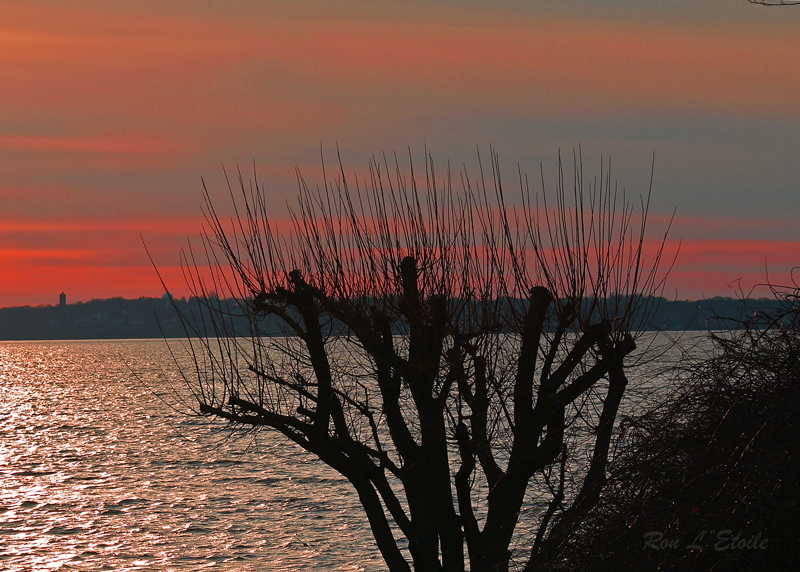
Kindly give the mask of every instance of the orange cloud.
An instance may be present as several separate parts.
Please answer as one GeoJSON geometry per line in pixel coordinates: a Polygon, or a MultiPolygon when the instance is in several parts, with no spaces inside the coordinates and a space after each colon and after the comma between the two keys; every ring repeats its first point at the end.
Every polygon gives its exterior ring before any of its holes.
{"type": "MultiPolygon", "coordinates": [[[[0,264],[4,269],[4,279],[0,287],[0,307],[15,304],[35,304],[52,299],[54,304],[59,291],[65,290],[73,301],[120,296],[126,297],[159,296],[163,291],[157,275],[137,238],[126,243],[119,243],[119,236],[104,222],[93,227],[93,234],[72,237],[69,248],[55,248],[44,245],[0,247],[0,264]]],[[[683,242],[675,265],[669,276],[665,296],[677,291],[680,298],[693,298],[733,293],[727,286],[740,278],[744,289],[766,281],[767,275],[775,283],[788,285],[792,269],[800,260],[800,242],[758,241],[695,240],[683,242]]],[[[187,244],[182,236],[175,236],[172,243],[162,238],[151,252],[170,291],[177,295],[190,295],[183,271],[178,262],[178,251],[187,244]]],[[[184,230],[197,229],[188,220],[179,231],[165,221],[167,227],[157,225],[150,230],[180,233],[184,230]]],[[[677,244],[671,241],[666,249],[670,263],[677,244]]],[[[195,252],[201,256],[200,265],[203,273],[203,253],[195,239],[195,252]]],[[[648,243],[646,250],[652,253],[657,244],[648,243]]],[[[0,227],[0,241],[9,227],[0,227]]],[[[72,228],[66,222],[60,229],[72,228]]]]}
{"type": "MultiPolygon", "coordinates": [[[[274,173],[276,206],[295,189],[290,164],[309,160],[289,153],[338,136],[369,146],[386,138],[409,138],[409,125],[440,125],[461,136],[464,122],[500,118],[578,116],[650,113],[796,117],[800,90],[800,65],[800,35],[775,34],[773,30],[717,26],[714,32],[697,27],[522,16],[515,20],[490,17],[481,20],[441,8],[435,19],[376,16],[360,19],[291,15],[218,20],[117,14],[110,10],[48,6],[30,1],[19,6],[0,5],[0,115],[7,119],[0,135],[3,213],[0,223],[0,253],[6,285],[0,285],[0,305],[7,303],[12,283],[22,292],[66,289],[78,296],[134,295],[132,285],[145,286],[152,275],[138,237],[142,233],[159,258],[173,264],[185,236],[197,236],[199,218],[157,219],[144,216],[122,220],[33,222],[14,219],[10,205],[26,204],[30,212],[47,209],[103,216],[125,212],[198,212],[200,187],[192,180],[198,199],[191,204],[169,186],[179,179],[190,155],[208,169],[217,161],[275,152],[276,164],[261,170],[262,180],[274,173]],[[135,192],[114,190],[120,166],[140,176],[142,189],[135,192]],[[155,192],[149,188],[164,172],[173,177],[155,192]]],[[[699,273],[721,285],[743,273],[758,274],[767,262],[784,268],[800,258],[790,227],[781,228],[782,241],[724,241],[731,227],[768,238],[765,221],[695,218],[672,234],[686,237],[671,284],[692,289],[699,273]]],[[[712,144],[702,143],[703,158],[714,152],[712,144]]]]}
{"type": "Polygon", "coordinates": [[[785,71],[800,68],[800,36],[771,36],[757,28],[708,30],[642,24],[550,19],[492,20],[481,23],[431,23],[378,19],[369,22],[292,17],[244,20],[234,23],[147,17],[126,18],[65,10],[58,26],[52,21],[40,31],[32,21],[0,25],[0,82],[15,87],[0,94],[0,104],[68,108],[96,106],[102,110],[175,120],[195,125],[270,125],[283,130],[319,127],[340,120],[343,107],[351,114],[378,106],[414,107],[426,102],[438,112],[458,113],[474,105],[491,105],[523,115],[666,110],[689,112],[740,113],[746,109],[765,114],[796,112],[800,76],[785,71]]]}
{"type": "Polygon", "coordinates": [[[61,249],[26,249],[14,248],[10,249],[4,248],[0,250],[0,264],[4,265],[18,263],[21,261],[30,262],[34,261],[41,262],[64,264],[70,264],[77,260],[82,260],[89,259],[95,256],[98,252],[91,250],[61,249]]]}
{"type": "MultiPolygon", "coordinates": [[[[0,287],[0,307],[22,305],[57,304],[59,292],[67,293],[69,302],[116,297],[135,298],[143,296],[160,297],[164,292],[158,277],[152,267],[107,266],[103,268],[78,264],[33,270],[22,266],[15,271],[4,272],[4,282],[0,287]]],[[[158,269],[175,296],[191,295],[185,286],[181,268],[165,266],[158,269]]]]}
{"type": "Polygon", "coordinates": [[[113,135],[97,136],[43,136],[21,135],[0,135],[0,150],[9,151],[60,152],[72,152],[114,154],[146,154],[187,152],[190,146],[180,144],[176,141],[159,138],[151,138],[140,136],[113,135]]]}
{"type": "Polygon", "coordinates": [[[71,233],[83,235],[102,233],[167,234],[175,234],[183,236],[197,234],[203,223],[202,216],[178,218],[177,217],[165,218],[154,217],[121,219],[91,220],[0,220],[0,237],[4,234],[64,234],[71,233]]]}
{"type": "MultiPolygon", "coordinates": [[[[800,266],[800,241],[748,240],[724,240],[701,239],[683,241],[676,263],[669,276],[667,283],[666,295],[677,291],[680,298],[696,298],[719,295],[736,295],[736,289],[741,288],[746,294],[754,287],[769,282],[778,285],[791,285],[793,269],[800,266]]],[[[755,292],[754,296],[768,296],[769,292],[762,288],[755,292]]],[[[675,243],[671,243],[669,247],[676,247],[675,243]]]]}
{"type": "Polygon", "coordinates": [[[766,268],[773,267],[784,270],[800,265],[800,242],[761,240],[701,240],[684,241],[681,246],[678,261],[678,267],[701,268],[717,271],[724,271],[730,268],[731,278],[735,278],[736,272],[763,272],[766,268]]]}

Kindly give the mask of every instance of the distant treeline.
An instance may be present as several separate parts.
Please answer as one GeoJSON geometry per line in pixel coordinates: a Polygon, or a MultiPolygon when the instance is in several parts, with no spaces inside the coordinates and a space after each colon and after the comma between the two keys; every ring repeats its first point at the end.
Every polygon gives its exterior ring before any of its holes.
{"type": "MultiPolygon", "coordinates": [[[[167,338],[186,337],[188,331],[194,338],[198,333],[188,324],[198,324],[201,329],[208,322],[209,313],[201,300],[196,298],[171,300],[163,298],[142,298],[131,300],[120,298],[112,298],[60,306],[14,307],[0,309],[0,340],[35,340],[116,339],[167,338]],[[179,318],[179,313],[188,318],[183,321],[179,318]]],[[[246,326],[246,321],[242,319],[242,324],[246,326]]]]}
{"type": "MultiPolygon", "coordinates": [[[[214,334],[210,315],[203,301],[196,298],[173,300],[161,298],[141,298],[132,300],[114,298],[59,306],[16,307],[0,309],[0,340],[114,339],[180,337],[214,334]],[[179,313],[188,319],[182,322],[179,313]]],[[[745,300],[716,297],[698,301],[669,301],[661,298],[653,311],[650,329],[683,330],[723,329],[727,327],[725,322],[718,320],[719,316],[734,320],[745,320],[756,311],[770,311],[778,307],[779,302],[769,299],[745,300]]],[[[248,333],[248,319],[244,317],[236,300],[215,300],[211,302],[229,310],[234,330],[244,335],[248,333]]],[[[279,335],[283,332],[275,325],[267,322],[260,325],[263,333],[279,335]]]]}

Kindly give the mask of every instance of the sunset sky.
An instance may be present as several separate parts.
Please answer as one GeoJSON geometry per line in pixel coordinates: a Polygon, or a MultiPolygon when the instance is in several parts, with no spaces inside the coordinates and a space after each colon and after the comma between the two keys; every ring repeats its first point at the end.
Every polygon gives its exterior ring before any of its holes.
{"type": "Polygon", "coordinates": [[[559,149],[567,157],[580,144],[586,174],[598,172],[601,158],[612,158],[613,176],[632,196],[647,191],[655,152],[652,221],[657,230],[677,208],[671,239],[684,243],[665,294],[682,299],[736,294],[729,284],[739,278],[745,290],[767,278],[787,284],[800,253],[800,7],[766,8],[740,0],[606,1],[540,0],[491,2],[414,0],[368,1],[57,0],[0,2],[0,306],[55,304],[62,289],[70,302],[111,297],[160,296],[163,292],[142,243],[142,237],[175,294],[185,294],[177,257],[188,238],[196,239],[201,226],[202,176],[222,205],[226,195],[222,167],[250,176],[254,163],[278,216],[296,193],[295,165],[314,179],[321,145],[333,158],[337,142],[347,168],[364,170],[372,153],[431,149],[435,159],[461,165],[492,144],[512,182],[518,168],[538,176],[540,163],[552,182],[559,149]]]}

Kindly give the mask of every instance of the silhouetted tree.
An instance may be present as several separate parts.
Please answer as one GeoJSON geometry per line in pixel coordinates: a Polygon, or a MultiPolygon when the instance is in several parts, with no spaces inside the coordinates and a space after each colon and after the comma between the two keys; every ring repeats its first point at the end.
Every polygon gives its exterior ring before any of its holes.
{"type": "Polygon", "coordinates": [[[585,186],[579,154],[573,158],[573,184],[567,189],[560,158],[554,193],[531,194],[526,176],[519,175],[520,203],[506,206],[497,156],[493,152],[488,177],[481,171],[477,184],[462,172],[460,191],[453,190],[450,171],[439,181],[426,151],[423,188],[419,188],[413,167],[372,158],[366,181],[348,182],[340,162],[337,176],[311,191],[298,171],[300,192],[297,210],[291,210],[292,232],[282,232],[268,215],[266,188],[238,177],[242,195],[234,201],[236,215],[228,224],[218,215],[206,190],[208,231],[205,235],[203,266],[189,253],[186,273],[196,296],[226,292],[241,301],[240,313],[250,320],[246,337],[234,335],[231,315],[224,307],[213,313],[212,336],[191,340],[198,367],[186,375],[203,414],[222,418],[237,426],[275,429],[344,475],[356,490],[381,553],[391,571],[464,571],[465,554],[471,571],[538,570],[549,564],[598,498],[606,480],[606,466],[614,424],[627,384],[625,358],[634,350],[637,333],[648,324],[653,296],[663,287],[663,273],[658,270],[665,242],[657,241],[648,262],[645,258],[645,225],[650,193],[636,210],[617,189],[604,165],[599,178],[585,186]],[[286,330],[286,337],[265,336],[264,323],[277,320],[286,330]]]}

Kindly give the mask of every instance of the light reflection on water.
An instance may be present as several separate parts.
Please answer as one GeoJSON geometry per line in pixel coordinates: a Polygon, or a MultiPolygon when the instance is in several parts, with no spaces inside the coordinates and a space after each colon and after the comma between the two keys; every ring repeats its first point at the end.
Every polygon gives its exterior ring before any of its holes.
{"type": "MultiPolygon", "coordinates": [[[[283,439],[266,432],[257,435],[228,437],[223,424],[206,422],[160,400],[155,394],[177,383],[176,368],[162,340],[143,341],[47,342],[0,343],[0,569],[15,572],[38,570],[299,570],[304,568],[372,571],[385,569],[356,496],[345,479],[283,439]]],[[[640,394],[629,392],[628,406],[635,408],[664,378],[651,378],[640,394]]],[[[678,358],[680,348],[673,348],[658,360],[667,366],[678,358]]],[[[702,348],[685,339],[680,347],[702,348]]]]}
{"type": "Polygon", "coordinates": [[[381,570],[383,565],[355,496],[344,479],[284,441],[267,433],[254,437],[227,438],[221,427],[171,409],[144,386],[166,384],[162,373],[176,370],[161,340],[139,341],[1,343],[0,353],[0,569],[10,571],[53,570],[297,570],[308,567],[347,570],[381,570]]]}

